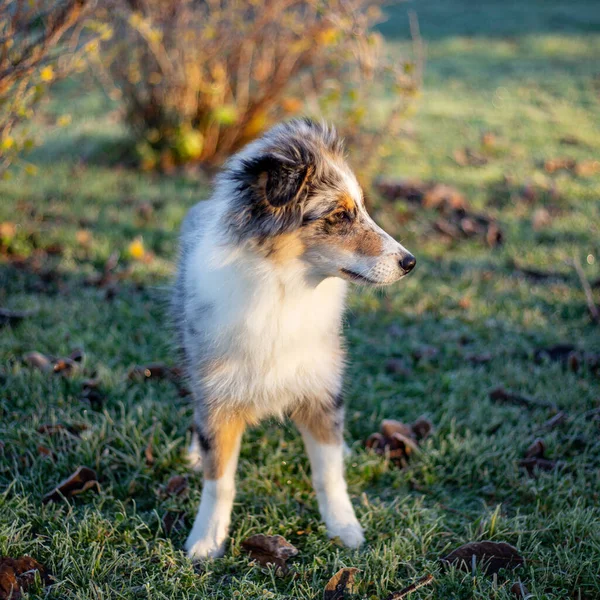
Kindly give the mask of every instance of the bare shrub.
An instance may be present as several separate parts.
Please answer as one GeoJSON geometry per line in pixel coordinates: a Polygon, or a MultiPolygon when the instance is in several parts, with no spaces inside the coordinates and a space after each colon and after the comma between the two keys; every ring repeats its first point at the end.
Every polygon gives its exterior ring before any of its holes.
{"type": "Polygon", "coordinates": [[[359,154],[357,162],[368,172],[387,137],[395,135],[397,122],[419,82],[413,63],[389,58],[384,51],[381,36],[372,28],[381,19],[380,3],[373,0],[114,0],[102,15],[114,25],[115,34],[102,56],[125,101],[127,122],[136,135],[143,166],[168,168],[181,162],[198,161],[210,165],[218,164],[277,120],[296,114],[331,119],[359,154]],[[371,107],[377,100],[379,113],[375,119],[371,107]]]}
{"type": "MultiPolygon", "coordinates": [[[[24,127],[16,128],[32,118],[34,107],[44,95],[49,84],[65,76],[82,64],[82,55],[97,48],[96,34],[88,36],[86,44],[79,44],[83,26],[83,17],[91,4],[91,0],[1,0],[0,5],[0,173],[6,173],[6,169],[22,152],[34,144],[24,127]]],[[[99,24],[99,29],[106,29],[106,25],[99,24]]]]}

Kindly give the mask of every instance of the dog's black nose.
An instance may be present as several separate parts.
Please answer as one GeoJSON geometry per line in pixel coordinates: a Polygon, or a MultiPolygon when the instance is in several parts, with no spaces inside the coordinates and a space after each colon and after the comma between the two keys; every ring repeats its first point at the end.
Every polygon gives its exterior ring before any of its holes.
{"type": "Polygon", "coordinates": [[[414,256],[410,254],[408,254],[401,258],[399,262],[400,266],[405,273],[410,272],[414,268],[416,264],[416,260],[414,256]]]}

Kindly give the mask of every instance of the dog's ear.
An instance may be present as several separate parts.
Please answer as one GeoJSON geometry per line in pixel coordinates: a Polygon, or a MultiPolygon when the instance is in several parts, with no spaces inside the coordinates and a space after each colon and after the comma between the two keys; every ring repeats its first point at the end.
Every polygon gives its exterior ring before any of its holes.
{"type": "Polygon", "coordinates": [[[309,187],[309,182],[313,167],[306,161],[296,162],[284,157],[273,154],[266,154],[251,161],[247,161],[244,166],[247,173],[253,177],[256,185],[270,206],[277,208],[300,202],[306,197],[309,187]]]}

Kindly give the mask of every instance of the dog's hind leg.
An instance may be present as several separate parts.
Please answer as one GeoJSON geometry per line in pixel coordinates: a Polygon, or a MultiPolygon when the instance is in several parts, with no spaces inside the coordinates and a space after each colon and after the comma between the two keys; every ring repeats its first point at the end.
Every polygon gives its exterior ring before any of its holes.
{"type": "Polygon", "coordinates": [[[341,402],[337,401],[333,404],[306,403],[293,413],[292,417],[303,437],[311,465],[313,482],[321,515],[326,525],[330,538],[338,537],[344,545],[354,548],[360,546],[364,541],[363,530],[355,515],[347,490],[344,474],[343,409],[341,402]]]}
{"type": "Polygon", "coordinates": [[[207,423],[201,425],[198,430],[204,474],[204,482],[200,506],[192,530],[185,545],[189,558],[197,560],[210,557],[218,557],[223,555],[230,522],[235,493],[235,476],[242,434],[246,424],[241,418],[231,415],[222,415],[217,422],[209,419],[207,423]]]}
{"type": "Polygon", "coordinates": [[[189,467],[193,471],[198,472],[202,472],[202,453],[199,434],[195,426],[193,427],[191,442],[186,453],[186,461],[189,467]]]}

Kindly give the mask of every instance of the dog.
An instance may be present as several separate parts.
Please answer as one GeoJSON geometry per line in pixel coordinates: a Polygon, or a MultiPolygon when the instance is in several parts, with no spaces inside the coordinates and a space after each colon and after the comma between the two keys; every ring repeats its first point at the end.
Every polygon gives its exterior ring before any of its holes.
{"type": "Polygon", "coordinates": [[[235,494],[235,475],[243,430],[268,417],[291,418],[301,433],[309,457],[318,506],[329,536],[354,549],[364,542],[363,530],[355,515],[344,478],[343,451],[343,427],[344,407],[342,389],[345,353],[341,333],[347,282],[377,287],[392,284],[414,269],[415,257],[376,224],[367,213],[362,190],[345,159],[343,143],[332,127],[301,118],[280,124],[230,158],[215,181],[213,197],[194,206],[184,220],[181,231],[178,269],[172,297],[172,312],[194,399],[194,424],[190,460],[203,469],[204,481],[199,509],[185,548],[192,560],[223,556],[235,494]]]}

